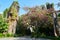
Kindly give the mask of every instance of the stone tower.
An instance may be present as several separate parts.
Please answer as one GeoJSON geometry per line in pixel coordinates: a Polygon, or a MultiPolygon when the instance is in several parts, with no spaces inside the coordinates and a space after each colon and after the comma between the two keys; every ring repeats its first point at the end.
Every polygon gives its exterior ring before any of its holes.
{"type": "Polygon", "coordinates": [[[18,18],[19,6],[19,5],[18,1],[14,1],[10,7],[7,15],[8,22],[9,26],[8,29],[8,33],[10,33],[11,35],[11,33],[15,34],[16,26],[18,18]]]}

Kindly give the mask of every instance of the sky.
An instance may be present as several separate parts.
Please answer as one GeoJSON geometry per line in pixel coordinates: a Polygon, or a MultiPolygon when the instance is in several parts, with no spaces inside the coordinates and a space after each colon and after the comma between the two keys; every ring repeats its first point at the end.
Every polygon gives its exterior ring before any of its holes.
{"type": "MultiPolygon", "coordinates": [[[[19,2],[20,10],[19,11],[19,15],[22,15],[26,13],[27,12],[23,10],[23,7],[32,7],[36,6],[45,5],[48,1],[50,3],[54,3],[56,5],[54,6],[55,10],[58,10],[59,9],[56,4],[59,2],[60,2],[59,0],[16,0],[19,2]]],[[[10,7],[13,2],[13,1],[17,1],[15,0],[0,0],[0,13],[2,13],[5,9],[10,7]]]]}

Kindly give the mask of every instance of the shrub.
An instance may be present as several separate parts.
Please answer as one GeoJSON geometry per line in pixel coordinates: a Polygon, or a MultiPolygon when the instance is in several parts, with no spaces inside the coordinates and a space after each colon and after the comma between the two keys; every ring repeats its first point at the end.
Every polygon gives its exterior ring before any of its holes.
{"type": "Polygon", "coordinates": [[[8,22],[7,24],[6,19],[1,16],[0,19],[0,33],[6,32],[8,28],[8,22]]]}
{"type": "MultiPolygon", "coordinates": [[[[19,26],[18,26],[18,29],[17,30],[21,31],[19,33],[23,34],[24,33],[25,35],[26,35],[26,33],[25,34],[26,31],[28,26],[29,27],[31,25],[31,26],[34,26],[34,33],[35,33],[33,36],[38,37],[38,36],[45,36],[46,35],[46,36],[53,36],[55,34],[53,33],[54,31],[53,31],[53,21],[52,21],[52,18],[50,13],[47,13],[45,9],[42,10],[40,7],[35,7],[30,9],[28,13],[26,14],[21,16],[21,18],[20,18],[18,23],[19,26]],[[41,34],[41,35],[38,35],[38,34],[41,34]],[[20,20],[20,19],[22,19],[20,20]],[[38,10],[37,10],[38,9],[38,10]],[[42,33],[43,33],[43,34],[42,33]],[[36,34],[36,35],[35,35],[36,34]]],[[[18,31],[17,32],[18,32],[18,31]]]]}

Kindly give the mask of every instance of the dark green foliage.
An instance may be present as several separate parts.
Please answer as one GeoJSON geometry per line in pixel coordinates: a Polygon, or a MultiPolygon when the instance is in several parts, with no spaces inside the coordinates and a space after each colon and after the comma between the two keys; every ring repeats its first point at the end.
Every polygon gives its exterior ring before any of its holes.
{"type": "Polygon", "coordinates": [[[7,16],[9,9],[6,8],[3,13],[3,17],[6,18],[7,18],[7,16]]]}
{"type": "MultiPolygon", "coordinates": [[[[44,37],[49,36],[54,36],[53,25],[53,21],[50,13],[47,13],[45,9],[43,10],[38,7],[40,6],[38,6],[34,8],[31,8],[27,14],[21,16],[21,17],[18,22],[17,27],[17,31],[18,29],[17,33],[21,33],[22,35],[24,33],[25,36],[26,34],[27,27],[31,26],[30,25],[35,27],[34,30],[34,32],[30,34],[31,36],[36,37],[40,37],[38,36],[42,37],[40,36],[44,37]],[[34,9],[36,10],[33,10],[34,9]],[[37,10],[38,9],[40,10],[37,10]],[[41,13],[41,11],[42,11],[42,12],[41,13]],[[27,25],[27,23],[28,23],[28,24],[27,25]],[[18,32],[18,31],[19,31],[20,32],[18,32]]],[[[53,4],[49,5],[52,6],[52,5],[53,4]]]]}
{"type": "Polygon", "coordinates": [[[8,25],[5,19],[1,16],[0,17],[0,33],[6,32],[8,28],[8,25]]]}
{"type": "Polygon", "coordinates": [[[25,35],[25,28],[23,26],[22,21],[22,17],[19,17],[19,20],[17,22],[16,34],[20,35],[19,34],[25,35]]]}
{"type": "Polygon", "coordinates": [[[58,17],[60,17],[60,13],[59,12],[58,17]]]}
{"type": "Polygon", "coordinates": [[[52,4],[48,3],[46,3],[47,10],[48,9],[55,7],[54,6],[53,2],[52,4]]]}
{"type": "Polygon", "coordinates": [[[31,35],[32,37],[46,37],[46,36],[54,36],[54,31],[53,31],[53,23],[52,23],[52,19],[51,16],[49,16],[51,14],[45,16],[48,16],[48,20],[47,21],[45,21],[46,18],[44,20],[40,20],[39,17],[36,15],[38,17],[32,16],[30,15],[30,16],[29,15],[27,16],[27,15],[24,15],[20,17],[17,24],[17,31],[16,32],[17,34],[26,35],[26,29],[29,25],[35,26],[35,29],[34,30],[35,32],[34,33],[31,33],[31,35]],[[27,25],[26,23],[23,23],[24,22],[24,20],[29,23],[31,24],[27,25]],[[29,17],[30,18],[31,22],[30,21],[29,22],[27,17],[29,17]],[[37,22],[37,25],[36,25],[36,22],[37,22]],[[33,18],[34,17],[34,19],[33,18]],[[23,19],[25,19],[23,20],[23,19]]]}
{"type": "Polygon", "coordinates": [[[15,35],[7,33],[5,34],[0,33],[0,37],[13,37],[15,35]]]}
{"type": "Polygon", "coordinates": [[[3,36],[7,37],[13,37],[15,35],[11,34],[8,33],[3,36]]]}

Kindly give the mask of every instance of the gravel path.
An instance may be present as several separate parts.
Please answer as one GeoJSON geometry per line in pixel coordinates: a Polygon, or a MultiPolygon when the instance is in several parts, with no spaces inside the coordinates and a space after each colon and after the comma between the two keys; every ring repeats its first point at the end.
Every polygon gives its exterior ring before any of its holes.
{"type": "Polygon", "coordinates": [[[0,40],[50,40],[50,39],[38,38],[30,38],[22,37],[18,37],[14,38],[13,37],[9,38],[0,38],[0,40]]]}

